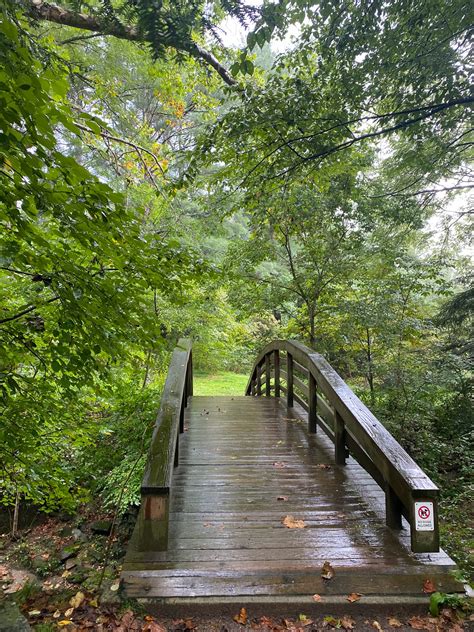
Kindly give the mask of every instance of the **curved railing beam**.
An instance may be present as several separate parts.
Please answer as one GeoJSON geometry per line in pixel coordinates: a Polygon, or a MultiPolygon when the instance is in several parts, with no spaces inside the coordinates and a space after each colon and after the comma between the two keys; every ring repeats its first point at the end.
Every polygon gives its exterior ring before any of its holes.
{"type": "Polygon", "coordinates": [[[141,486],[142,501],[138,518],[139,540],[141,550],[167,550],[169,513],[169,499],[174,467],[178,466],[179,454],[179,434],[184,431],[184,410],[187,404],[187,398],[192,395],[193,386],[192,359],[192,344],[190,340],[181,339],[173,353],[161,399],[160,407],[154,429],[144,475],[141,486]]]}
{"type": "Polygon", "coordinates": [[[387,522],[391,527],[401,528],[401,514],[405,515],[411,527],[411,538],[412,550],[419,552],[438,551],[439,547],[438,513],[437,509],[438,489],[418,465],[335,371],[321,354],[296,341],[276,340],[265,347],[257,357],[246,390],[246,395],[262,395],[262,375],[265,381],[265,394],[279,396],[282,391],[286,393],[287,405],[292,407],[295,401],[308,412],[308,431],[316,433],[317,425],[321,426],[335,444],[335,458],[337,464],[344,465],[347,454],[351,454],[385,491],[387,522]],[[295,369],[301,371],[306,370],[308,382],[307,387],[300,378],[295,376],[295,369]],[[286,382],[286,388],[280,384],[282,377],[286,382]],[[286,353],[286,363],[282,355],[286,353]]]}

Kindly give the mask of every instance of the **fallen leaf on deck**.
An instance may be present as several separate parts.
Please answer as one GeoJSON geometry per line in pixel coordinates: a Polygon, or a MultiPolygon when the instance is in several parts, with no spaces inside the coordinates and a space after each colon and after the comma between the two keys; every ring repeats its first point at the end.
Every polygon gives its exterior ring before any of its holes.
{"type": "Polygon", "coordinates": [[[360,600],[362,595],[358,593],[352,593],[347,596],[347,601],[351,602],[352,603],[357,601],[360,600]]]}
{"type": "Polygon", "coordinates": [[[331,466],[327,464],[318,464],[316,468],[324,470],[331,469],[331,466]]]}
{"type": "Polygon", "coordinates": [[[292,515],[286,515],[282,520],[282,524],[288,528],[291,529],[299,529],[307,527],[304,521],[304,520],[295,519],[292,515]]]}
{"type": "Polygon", "coordinates": [[[242,625],[246,625],[247,623],[248,617],[247,612],[245,608],[241,608],[239,614],[235,615],[233,618],[234,621],[242,625]]]}
{"type": "Polygon", "coordinates": [[[423,584],[423,592],[427,594],[432,594],[430,593],[436,592],[436,588],[434,584],[430,579],[426,579],[423,584]]]}
{"type": "Polygon", "coordinates": [[[393,617],[392,617],[388,619],[388,624],[392,627],[396,627],[396,628],[404,626],[403,625],[397,618],[393,617]]]}
{"type": "Polygon", "coordinates": [[[375,620],[371,622],[371,624],[373,628],[374,628],[380,632],[383,630],[379,622],[375,620]]]}
{"type": "Polygon", "coordinates": [[[80,592],[77,592],[75,596],[70,599],[69,604],[74,608],[78,608],[81,604],[84,601],[85,597],[84,593],[79,591],[80,592]]]}
{"type": "Polygon", "coordinates": [[[276,468],[281,469],[286,467],[286,463],[282,462],[274,462],[273,465],[276,468]]]}
{"type": "Polygon", "coordinates": [[[355,627],[355,622],[351,617],[347,616],[343,616],[340,621],[342,627],[347,630],[351,630],[355,627]]]}
{"type": "Polygon", "coordinates": [[[326,563],[325,561],[321,570],[321,577],[324,579],[329,580],[333,578],[335,574],[335,572],[333,568],[330,563],[330,562],[326,561],[326,563]]]}
{"type": "Polygon", "coordinates": [[[278,496],[277,499],[279,501],[288,501],[288,497],[286,496],[278,496]]]}
{"type": "Polygon", "coordinates": [[[322,598],[321,597],[319,594],[315,594],[312,596],[312,600],[316,602],[320,602],[322,598]]]}

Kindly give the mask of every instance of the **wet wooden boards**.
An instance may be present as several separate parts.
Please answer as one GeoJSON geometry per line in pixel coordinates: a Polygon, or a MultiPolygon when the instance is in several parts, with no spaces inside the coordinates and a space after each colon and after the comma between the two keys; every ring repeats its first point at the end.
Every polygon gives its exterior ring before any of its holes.
{"type": "Polygon", "coordinates": [[[269,397],[190,397],[185,414],[185,431],[180,442],[179,466],[175,469],[169,507],[169,538],[167,551],[141,551],[138,532],[132,537],[122,573],[125,590],[130,597],[164,600],[238,597],[243,600],[260,595],[267,597],[326,595],[346,597],[351,592],[363,593],[365,599],[372,595],[423,595],[423,584],[428,578],[443,592],[461,589],[448,573],[455,565],[444,552],[416,554],[411,552],[409,528],[406,522],[401,532],[393,531],[385,525],[384,513],[385,503],[384,494],[370,476],[351,458],[346,465],[335,465],[333,444],[321,432],[315,435],[307,433],[307,419],[295,409],[287,409],[285,400],[269,397]],[[305,528],[287,528],[281,521],[288,515],[304,522],[305,528]],[[336,574],[327,581],[320,576],[324,561],[330,562],[336,574]]]}

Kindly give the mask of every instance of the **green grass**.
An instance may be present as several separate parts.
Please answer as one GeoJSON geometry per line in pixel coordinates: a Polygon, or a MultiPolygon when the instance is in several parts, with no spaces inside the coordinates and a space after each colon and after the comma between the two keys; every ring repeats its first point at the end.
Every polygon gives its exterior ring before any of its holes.
{"type": "Polygon", "coordinates": [[[201,372],[195,372],[193,378],[193,389],[194,395],[208,396],[229,395],[236,396],[245,394],[245,389],[249,376],[245,374],[239,374],[231,372],[220,372],[213,374],[208,374],[201,372]]]}

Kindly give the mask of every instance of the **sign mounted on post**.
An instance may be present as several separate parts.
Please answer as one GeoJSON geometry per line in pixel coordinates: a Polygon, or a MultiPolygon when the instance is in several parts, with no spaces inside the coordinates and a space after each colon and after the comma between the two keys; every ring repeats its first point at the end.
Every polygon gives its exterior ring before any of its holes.
{"type": "Polygon", "coordinates": [[[415,526],[417,531],[434,531],[434,507],[432,502],[424,501],[415,502],[415,526]]]}

